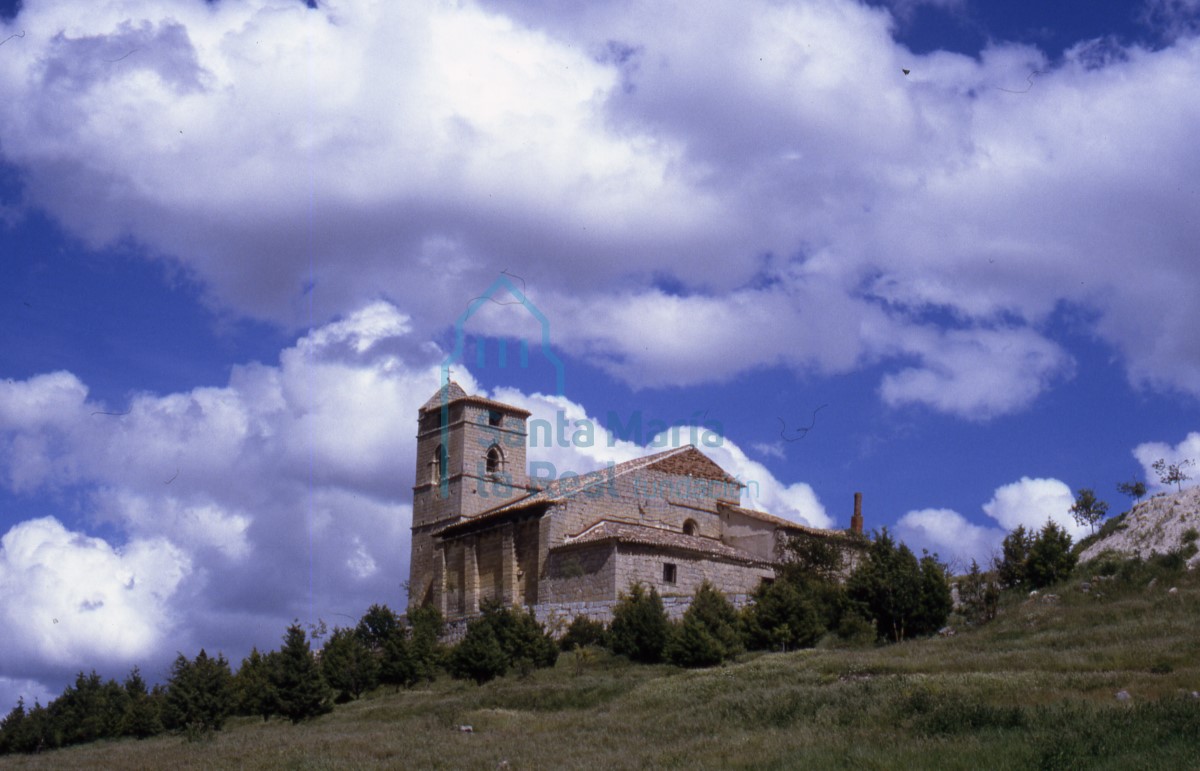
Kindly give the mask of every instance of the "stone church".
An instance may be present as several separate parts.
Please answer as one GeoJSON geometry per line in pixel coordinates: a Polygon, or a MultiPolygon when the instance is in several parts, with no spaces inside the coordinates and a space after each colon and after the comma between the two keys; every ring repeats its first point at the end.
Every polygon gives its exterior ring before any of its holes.
{"type": "MultiPolygon", "coordinates": [[[[410,605],[434,604],[449,621],[475,614],[484,599],[534,607],[540,617],[586,615],[603,618],[621,593],[636,582],[655,587],[666,600],[677,598],[684,604],[705,579],[728,595],[744,595],[774,576],[781,543],[791,536],[831,538],[848,547],[861,543],[845,531],[816,529],[740,506],[742,484],[691,444],[538,486],[531,485],[526,466],[527,410],[467,393],[452,380],[419,409],[409,591],[410,605]]],[[[863,532],[859,495],[849,533],[863,532]]]]}

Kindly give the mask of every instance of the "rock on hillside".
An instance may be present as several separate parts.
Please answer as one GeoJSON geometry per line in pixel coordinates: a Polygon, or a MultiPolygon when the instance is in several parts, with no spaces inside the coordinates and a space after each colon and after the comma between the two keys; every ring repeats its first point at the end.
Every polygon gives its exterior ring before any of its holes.
{"type": "MultiPolygon", "coordinates": [[[[1155,553],[1164,554],[1185,547],[1185,536],[1189,530],[1200,531],[1200,487],[1193,487],[1178,493],[1160,494],[1135,506],[1124,518],[1117,531],[1099,540],[1083,551],[1080,561],[1085,562],[1098,556],[1106,550],[1146,558],[1155,553]]],[[[1200,552],[1188,559],[1189,569],[1200,562],[1200,552]]],[[[1196,542],[1200,547],[1200,538],[1196,542]]]]}

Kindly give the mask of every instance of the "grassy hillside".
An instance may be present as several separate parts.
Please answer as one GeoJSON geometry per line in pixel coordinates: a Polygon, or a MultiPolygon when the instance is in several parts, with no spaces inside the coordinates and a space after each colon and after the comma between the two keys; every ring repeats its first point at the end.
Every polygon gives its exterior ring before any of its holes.
{"type": "Polygon", "coordinates": [[[555,668],[478,686],[444,679],[427,688],[404,692],[379,691],[303,726],[238,718],[211,740],[190,744],[177,737],[103,743],[33,756],[1,759],[3,768],[498,768],[570,767],[629,768],[648,766],[790,768],[1195,768],[1200,759],[1200,688],[1200,581],[1194,573],[1164,573],[1148,588],[1153,572],[1143,568],[1081,592],[1078,579],[1056,588],[1058,601],[1010,597],[993,623],[949,637],[865,650],[825,649],[749,657],[728,667],[697,671],[631,665],[595,651],[584,660],[566,653],[555,668]]]}

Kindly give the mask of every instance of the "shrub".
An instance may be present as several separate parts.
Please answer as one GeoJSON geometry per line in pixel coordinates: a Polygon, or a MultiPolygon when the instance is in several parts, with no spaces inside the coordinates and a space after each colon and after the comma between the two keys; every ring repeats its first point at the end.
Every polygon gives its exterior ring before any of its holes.
{"type": "Polygon", "coordinates": [[[1028,533],[1023,525],[1019,525],[1004,538],[1001,549],[1001,555],[996,564],[996,570],[998,581],[1003,588],[1014,588],[1022,586],[1027,580],[1026,572],[1028,556],[1032,545],[1033,537],[1028,533]]]}
{"type": "Polygon", "coordinates": [[[396,614],[386,605],[373,604],[361,618],[353,632],[372,650],[376,652],[382,651],[388,640],[398,631],[403,628],[396,614]]]}
{"type": "Polygon", "coordinates": [[[997,611],[1000,594],[999,588],[992,573],[983,573],[973,558],[970,571],[958,584],[959,599],[962,613],[969,623],[976,624],[986,623],[994,618],[997,611]]]}
{"type": "Polygon", "coordinates": [[[1066,578],[1074,568],[1077,558],[1071,551],[1071,536],[1062,528],[1052,521],[1047,521],[1031,545],[1025,567],[1026,578],[1030,588],[1036,589],[1043,588],[1066,578]]]}
{"type": "Polygon", "coordinates": [[[778,580],[771,583],[764,582],[757,587],[752,596],[752,603],[745,608],[742,614],[742,629],[745,646],[753,650],[776,650],[811,646],[825,633],[826,629],[811,592],[788,580],[778,580]]]}
{"type": "Polygon", "coordinates": [[[654,663],[662,660],[670,629],[661,599],[653,586],[647,593],[640,584],[633,584],[628,595],[623,595],[615,607],[610,632],[612,650],[633,660],[645,663],[654,663]]]}
{"type": "Polygon", "coordinates": [[[679,626],[673,629],[665,649],[665,654],[670,661],[678,666],[689,667],[699,667],[712,666],[735,656],[743,649],[737,630],[737,613],[727,599],[706,580],[698,589],[679,626]]]}
{"type": "Polygon", "coordinates": [[[779,577],[787,581],[798,584],[814,580],[825,582],[833,582],[838,579],[845,564],[845,556],[842,546],[826,538],[807,536],[791,536],[784,544],[781,550],[782,563],[778,571],[779,577]]]}
{"type": "Polygon", "coordinates": [[[523,612],[490,599],[481,605],[481,616],[469,623],[466,637],[455,649],[451,656],[451,673],[458,677],[468,677],[480,683],[504,674],[512,667],[525,674],[535,668],[553,666],[559,654],[558,646],[537,620],[532,611],[523,612]]]}
{"type": "Polygon", "coordinates": [[[1073,569],[1078,557],[1072,553],[1072,537],[1061,527],[1049,519],[1036,536],[1028,533],[1023,526],[1019,526],[1006,537],[1002,545],[1002,556],[996,565],[998,581],[1005,588],[1039,589],[1065,579],[1073,569]]]}
{"type": "Polygon", "coordinates": [[[609,645],[608,629],[604,623],[591,620],[584,616],[576,616],[559,642],[561,650],[568,651],[593,645],[605,647],[609,645]]]}
{"type": "Polygon", "coordinates": [[[464,638],[454,648],[448,661],[450,672],[454,677],[471,679],[480,685],[490,680],[505,674],[508,668],[508,659],[491,625],[482,619],[475,619],[469,623],[464,638]]]}
{"type": "Polygon", "coordinates": [[[859,609],[852,609],[843,614],[835,631],[838,639],[845,645],[852,646],[865,646],[873,643],[880,637],[875,623],[867,614],[859,609]]]}
{"type": "Polygon", "coordinates": [[[397,628],[391,632],[384,644],[380,662],[379,680],[381,684],[394,686],[397,691],[402,687],[410,687],[419,681],[417,661],[407,633],[403,628],[397,628]]]}
{"type": "Polygon", "coordinates": [[[411,629],[408,644],[414,670],[414,683],[420,680],[432,681],[436,676],[437,671],[445,656],[445,651],[440,641],[444,625],[443,619],[439,610],[432,606],[411,609],[406,616],[411,629]]]}
{"type": "MultiPolygon", "coordinates": [[[[359,698],[363,692],[373,689],[378,683],[380,670],[379,658],[366,640],[370,640],[372,646],[378,643],[372,638],[362,636],[354,630],[345,628],[335,628],[323,647],[320,663],[322,673],[326,681],[337,693],[337,701],[344,702],[359,698]]],[[[382,633],[397,634],[400,627],[396,625],[382,633]]]]}
{"type": "Polygon", "coordinates": [[[945,568],[934,555],[925,555],[919,560],[904,543],[897,545],[885,528],[871,544],[865,557],[856,568],[847,582],[847,593],[850,599],[859,603],[875,621],[879,634],[895,641],[936,632],[944,623],[951,607],[950,591],[945,568]]]}

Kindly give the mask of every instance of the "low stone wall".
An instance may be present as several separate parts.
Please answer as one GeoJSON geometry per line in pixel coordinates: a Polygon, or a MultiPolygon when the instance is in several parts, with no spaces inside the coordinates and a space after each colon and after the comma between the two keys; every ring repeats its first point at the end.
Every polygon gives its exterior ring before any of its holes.
{"type": "MultiPolygon", "coordinates": [[[[561,637],[574,619],[578,616],[605,623],[611,623],[614,608],[618,600],[546,603],[531,606],[535,616],[555,638],[561,637]]],[[[662,597],[663,607],[669,619],[680,620],[693,600],[691,595],[662,597]]],[[[442,642],[452,644],[459,642],[465,634],[470,617],[446,622],[442,642]]],[[[733,594],[725,596],[735,608],[740,609],[751,602],[750,594],[733,594]]]]}

